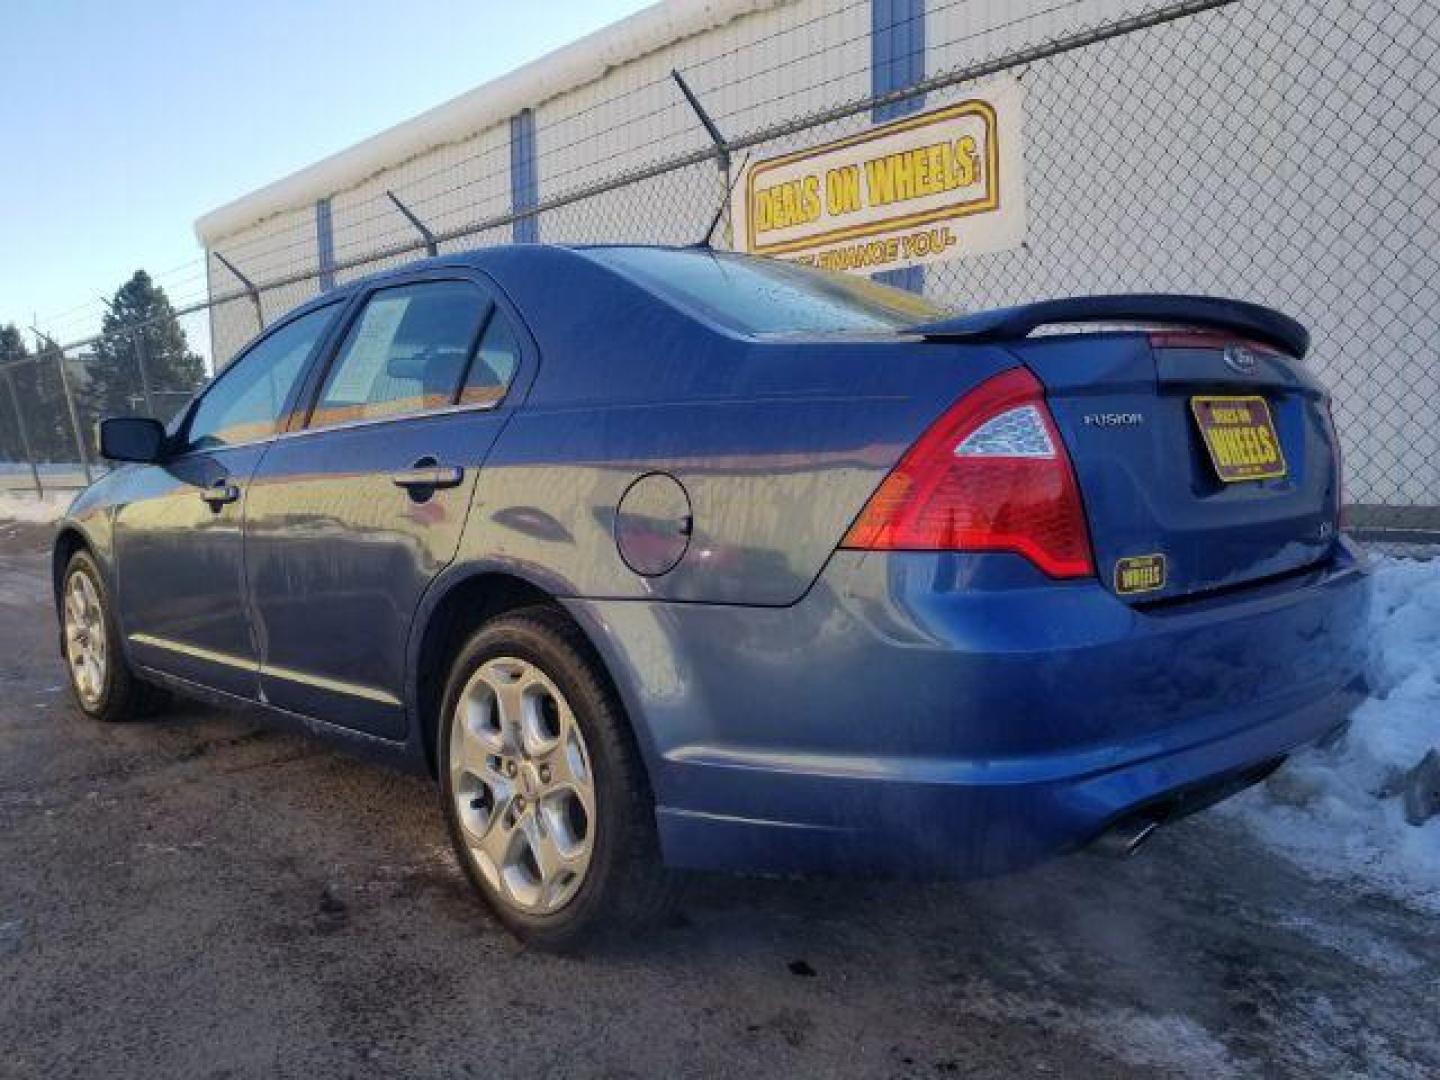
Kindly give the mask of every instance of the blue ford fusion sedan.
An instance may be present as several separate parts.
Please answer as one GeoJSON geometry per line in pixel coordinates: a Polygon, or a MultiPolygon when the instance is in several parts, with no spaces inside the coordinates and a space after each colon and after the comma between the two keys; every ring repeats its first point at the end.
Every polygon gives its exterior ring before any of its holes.
{"type": "Polygon", "coordinates": [[[456,853],[477,890],[517,936],[549,948],[655,917],[672,895],[675,869],[954,875],[995,874],[1091,843],[1129,851],[1152,829],[1241,788],[1338,724],[1361,691],[1358,646],[1369,584],[1360,555],[1339,529],[1339,454],[1325,391],[1303,363],[1308,334],[1285,315],[1234,300],[1150,295],[1064,299],[958,317],[870,281],[702,249],[532,246],[435,258],[330,291],[266,328],[168,428],[141,417],[106,420],[101,449],[118,466],[78,499],[57,534],[53,571],[65,656],[80,709],[102,721],[138,716],[174,689],[247,705],[392,753],[435,775],[456,853]]]}

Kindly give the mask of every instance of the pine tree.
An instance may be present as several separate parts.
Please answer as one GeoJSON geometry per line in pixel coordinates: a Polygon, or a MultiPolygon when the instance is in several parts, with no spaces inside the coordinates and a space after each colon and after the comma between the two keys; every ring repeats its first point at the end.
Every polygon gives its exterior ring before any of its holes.
{"type": "Polygon", "coordinates": [[[34,354],[26,346],[23,338],[13,325],[0,326],[0,363],[7,367],[9,387],[0,387],[0,428],[7,432],[3,453],[13,460],[20,460],[24,453],[13,409],[17,403],[22,414],[30,451],[38,462],[73,461],[76,455],[74,439],[59,380],[53,343],[44,342],[34,354]],[[12,403],[11,388],[15,395],[12,403]]]}
{"type": "Polygon", "coordinates": [[[159,411],[165,411],[164,405],[191,393],[207,379],[203,359],[191,350],[185,333],[166,294],[142,268],[116,291],[102,322],[102,338],[97,342],[85,392],[89,408],[100,416],[145,410],[143,395],[147,383],[159,411]],[[137,338],[144,364],[143,380],[136,348],[137,338]]]}
{"type": "Polygon", "coordinates": [[[21,359],[29,355],[25,342],[18,329],[12,323],[0,327],[0,363],[21,359]]]}
{"type": "MultiPolygon", "coordinates": [[[[0,459],[9,462],[18,462],[24,459],[24,448],[14,415],[15,403],[11,396],[10,388],[0,381],[0,459]]],[[[12,323],[0,327],[0,366],[4,366],[8,372],[3,379],[14,380],[17,365],[13,363],[28,356],[28,350],[17,328],[12,323]]]]}

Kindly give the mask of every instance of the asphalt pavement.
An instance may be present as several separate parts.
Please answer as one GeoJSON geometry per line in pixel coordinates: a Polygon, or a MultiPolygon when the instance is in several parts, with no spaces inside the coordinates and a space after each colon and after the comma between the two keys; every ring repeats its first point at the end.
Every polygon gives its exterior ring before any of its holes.
{"type": "Polygon", "coordinates": [[[432,785],[313,739],[195,704],[143,723],[104,727],[72,707],[58,657],[47,575],[47,529],[0,524],[0,1077],[589,1077],[1440,1076],[1440,939],[1432,919],[1382,896],[1314,882],[1257,844],[1234,823],[1210,814],[1175,825],[1125,863],[1079,854],[1021,876],[963,885],[699,877],[671,925],[575,959],[523,952],[473,898],[448,850],[432,785]]]}

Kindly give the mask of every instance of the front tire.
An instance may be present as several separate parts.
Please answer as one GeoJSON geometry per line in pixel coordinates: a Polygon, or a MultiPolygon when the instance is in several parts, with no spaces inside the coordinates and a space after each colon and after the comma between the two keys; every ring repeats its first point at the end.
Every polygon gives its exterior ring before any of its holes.
{"type": "Polygon", "coordinates": [[[530,608],[508,614],[482,626],[463,647],[452,666],[444,697],[437,743],[442,805],[454,849],[469,879],[502,923],[525,943],[554,951],[572,947],[600,932],[633,929],[658,919],[674,900],[675,884],[660,862],[652,796],[634,740],[620,706],[579,631],[559,613],[547,608],[530,608]]]}
{"type": "Polygon", "coordinates": [[[153,713],[164,701],[164,691],[140,680],[131,669],[121,648],[118,626],[103,577],[89,552],[80,549],[71,556],[62,579],[60,599],[61,646],[73,695],[79,708],[88,716],[104,722],[121,722],[153,713]]]}

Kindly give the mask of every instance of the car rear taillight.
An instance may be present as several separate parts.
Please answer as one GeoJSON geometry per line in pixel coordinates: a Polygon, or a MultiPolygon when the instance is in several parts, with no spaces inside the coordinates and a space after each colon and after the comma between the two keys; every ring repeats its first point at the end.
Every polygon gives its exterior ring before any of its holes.
{"type": "Polygon", "coordinates": [[[905,455],[878,488],[845,537],[842,547],[870,550],[1006,551],[1023,555],[1052,578],[1093,576],[1094,567],[1084,513],[1074,472],[1044,398],[1043,386],[1027,369],[1017,368],[989,379],[954,404],[905,455]]]}

